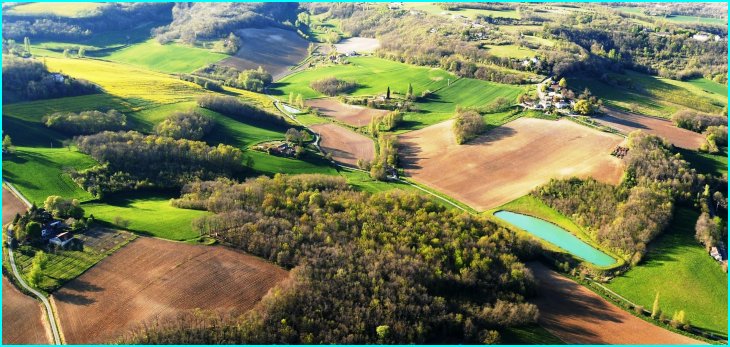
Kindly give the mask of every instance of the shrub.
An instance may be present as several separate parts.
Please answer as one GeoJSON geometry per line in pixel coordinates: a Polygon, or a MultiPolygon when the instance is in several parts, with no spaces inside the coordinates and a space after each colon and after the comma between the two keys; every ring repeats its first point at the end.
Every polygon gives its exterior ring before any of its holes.
{"type": "Polygon", "coordinates": [[[311,82],[310,86],[315,90],[323,94],[330,96],[335,96],[342,93],[349,93],[357,88],[357,84],[353,82],[350,82],[338,79],[334,77],[328,77],[323,79],[311,82]]]}
{"type": "Polygon", "coordinates": [[[84,210],[80,205],[79,201],[75,199],[65,199],[59,196],[50,196],[44,201],[44,206],[45,210],[51,213],[54,217],[59,218],[73,218],[78,219],[82,218],[84,214],[84,210]]]}

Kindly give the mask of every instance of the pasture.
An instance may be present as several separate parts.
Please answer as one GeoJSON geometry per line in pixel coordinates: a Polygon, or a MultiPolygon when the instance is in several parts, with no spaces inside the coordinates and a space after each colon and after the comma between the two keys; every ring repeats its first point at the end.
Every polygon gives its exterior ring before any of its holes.
{"type": "Polygon", "coordinates": [[[126,229],[139,234],[180,241],[192,240],[198,238],[199,234],[192,229],[192,221],[196,218],[206,215],[205,211],[182,209],[174,207],[170,204],[170,199],[180,194],[160,194],[137,192],[130,193],[121,193],[105,196],[103,202],[90,202],[82,205],[88,215],[93,214],[96,219],[114,227],[126,229]]]}
{"type": "Polygon", "coordinates": [[[358,159],[363,159],[367,161],[372,161],[375,157],[375,150],[373,140],[368,137],[336,124],[322,124],[311,126],[312,130],[321,136],[320,146],[325,153],[331,154],[334,160],[343,164],[356,167],[358,159]]]}
{"type": "Polygon", "coordinates": [[[190,73],[209,64],[228,58],[230,56],[220,53],[216,53],[206,49],[176,43],[160,44],[154,38],[147,41],[135,44],[113,52],[103,58],[116,62],[124,63],[142,67],[150,70],[168,73],[190,73]]]}
{"type": "MultiPolygon", "coordinates": [[[[84,242],[83,250],[66,250],[48,253],[48,263],[42,271],[42,277],[36,288],[46,293],[52,292],[67,282],[79,276],[100,261],[128,243],[137,236],[127,232],[96,228],[75,236],[84,242]]],[[[27,245],[19,246],[15,254],[16,260],[20,272],[27,282],[33,258],[37,249],[27,245]]]]}
{"type": "Polygon", "coordinates": [[[628,71],[624,74],[608,73],[609,77],[621,81],[621,86],[607,84],[594,76],[584,75],[576,75],[568,78],[568,86],[577,91],[587,88],[595,95],[603,100],[606,106],[623,110],[632,110],[642,114],[664,118],[668,118],[678,110],[688,108],[704,112],[719,113],[727,103],[727,95],[714,93],[723,89],[709,82],[699,82],[699,85],[705,84],[705,88],[698,87],[698,82],[682,82],[628,71]]]}
{"type": "Polygon", "coordinates": [[[720,18],[703,17],[697,16],[674,15],[666,16],[651,16],[644,14],[641,8],[635,7],[628,7],[622,6],[620,7],[615,7],[616,10],[627,13],[648,17],[660,20],[665,20],[669,22],[684,24],[688,23],[703,24],[726,25],[728,20],[720,18]]]}
{"type": "Polygon", "coordinates": [[[25,16],[50,16],[74,18],[80,18],[93,16],[99,13],[99,9],[105,4],[98,2],[77,2],[57,3],[35,2],[25,4],[21,3],[14,6],[8,10],[3,10],[6,15],[25,16]]]}
{"type": "Polygon", "coordinates": [[[506,18],[519,19],[520,17],[519,13],[515,10],[506,10],[502,11],[481,9],[473,9],[467,8],[456,10],[445,10],[436,3],[406,2],[403,7],[410,10],[419,10],[430,14],[437,15],[451,16],[458,15],[475,19],[477,15],[486,16],[497,18],[506,18]]]}
{"type": "Polygon", "coordinates": [[[6,345],[29,344],[34,344],[38,345],[51,344],[52,340],[47,334],[48,330],[47,325],[45,321],[44,312],[41,308],[40,302],[20,292],[3,274],[2,279],[2,344],[6,345]]]}
{"type": "Polygon", "coordinates": [[[82,189],[72,180],[66,171],[72,169],[79,170],[89,168],[97,164],[91,157],[67,148],[42,148],[16,147],[14,153],[3,156],[3,179],[11,183],[31,202],[42,204],[49,195],[56,195],[86,201],[93,199],[92,195],[82,189]]]}
{"type": "Polygon", "coordinates": [[[315,109],[324,116],[333,118],[338,121],[342,122],[355,127],[367,126],[373,117],[388,114],[387,110],[374,109],[362,106],[345,104],[339,101],[335,98],[319,98],[317,99],[307,100],[306,105],[315,109]]]}
{"type": "Polygon", "coordinates": [[[696,169],[700,173],[717,175],[718,176],[726,175],[728,171],[728,164],[727,147],[721,149],[720,153],[713,154],[681,149],[679,151],[684,159],[688,161],[692,167],[696,169]]]}
{"type": "Polygon", "coordinates": [[[316,157],[312,158],[311,153],[308,153],[307,158],[301,159],[286,158],[267,154],[259,151],[250,150],[245,153],[254,159],[253,170],[260,174],[272,176],[278,173],[297,174],[310,174],[314,173],[329,174],[336,174],[337,170],[328,162],[322,158],[316,157]]]}
{"type": "Polygon", "coordinates": [[[457,145],[452,130],[452,121],[444,122],[399,136],[403,166],[406,174],[415,181],[448,195],[480,211],[496,207],[520,197],[552,178],[559,178],[592,176],[604,182],[618,183],[622,174],[621,161],[609,154],[624,139],[620,137],[585,127],[566,120],[554,121],[530,118],[520,118],[488,132],[464,145],[457,145]]]}
{"type": "Polygon", "coordinates": [[[268,27],[266,28],[252,28],[240,29],[235,32],[242,40],[242,45],[236,54],[223,60],[218,64],[239,69],[255,69],[261,66],[277,80],[288,73],[290,67],[296,65],[308,55],[307,50],[309,43],[305,40],[298,36],[296,32],[278,28],[268,27]]]}
{"type": "Polygon", "coordinates": [[[66,342],[70,344],[111,343],[142,324],[151,322],[155,318],[173,318],[178,315],[198,309],[224,314],[241,314],[253,308],[270,289],[288,277],[286,271],[261,259],[225,247],[192,245],[143,237],[132,242],[79,277],[65,285],[52,296],[66,342]]]}
{"type": "Polygon", "coordinates": [[[697,340],[675,333],[645,321],[621,309],[587,288],[565,277],[537,262],[532,262],[527,265],[540,283],[540,289],[537,298],[533,300],[540,311],[539,324],[554,335],[569,344],[700,344],[697,340]]]}
{"type": "Polygon", "coordinates": [[[604,108],[604,116],[592,118],[599,123],[611,127],[620,131],[625,134],[638,130],[659,136],[666,139],[675,146],[682,148],[694,150],[698,149],[705,141],[704,135],[685,129],[676,127],[673,122],[663,119],[654,118],[617,110],[604,108]]]}
{"type": "Polygon", "coordinates": [[[492,45],[488,47],[488,52],[493,55],[499,57],[521,59],[527,58],[531,58],[537,55],[537,52],[531,49],[523,47],[516,45],[492,45]]]}
{"type": "Polygon", "coordinates": [[[659,293],[659,304],[662,311],[670,318],[675,311],[685,310],[687,319],[694,325],[722,335],[727,336],[728,313],[727,308],[728,293],[727,288],[728,278],[719,265],[694,238],[696,221],[700,214],[695,211],[683,207],[676,209],[673,223],[649,246],[649,251],[642,262],[624,274],[612,280],[607,286],[624,297],[651,310],[656,293],[659,293]]]}

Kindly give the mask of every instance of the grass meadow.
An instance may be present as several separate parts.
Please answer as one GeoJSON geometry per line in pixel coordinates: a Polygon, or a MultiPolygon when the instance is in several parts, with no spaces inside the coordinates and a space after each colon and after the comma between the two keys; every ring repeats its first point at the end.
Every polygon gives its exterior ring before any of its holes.
{"type": "Polygon", "coordinates": [[[110,54],[103,58],[116,62],[129,64],[146,68],[150,70],[168,73],[189,73],[200,68],[228,57],[228,55],[213,52],[207,49],[200,48],[173,43],[162,45],[153,39],[144,42],[126,47],[110,54]]]}
{"type": "Polygon", "coordinates": [[[660,293],[659,304],[663,312],[670,318],[675,311],[685,310],[687,319],[694,325],[727,336],[728,312],[727,274],[722,271],[720,264],[710,257],[702,245],[694,239],[695,225],[699,213],[680,206],[675,212],[675,218],[666,231],[650,244],[648,253],[642,262],[624,274],[612,280],[608,285],[610,289],[646,308],[651,309],[656,293],[660,293]]]}

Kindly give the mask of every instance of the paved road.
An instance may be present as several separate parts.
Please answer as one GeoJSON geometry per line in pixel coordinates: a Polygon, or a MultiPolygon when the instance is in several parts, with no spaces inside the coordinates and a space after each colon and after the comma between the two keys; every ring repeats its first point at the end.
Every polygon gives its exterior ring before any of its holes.
{"type": "MultiPolygon", "coordinates": [[[[59,345],[61,344],[60,334],[56,322],[53,311],[49,302],[45,296],[36,290],[30,287],[23,279],[18,270],[15,260],[12,248],[8,248],[9,260],[14,275],[20,285],[25,289],[37,297],[44,305],[47,315],[47,319],[52,331],[52,335],[54,340],[54,344],[59,345]]],[[[22,195],[18,192],[16,188],[6,181],[5,183],[9,190],[29,207],[31,206],[31,203],[22,195]]]]}

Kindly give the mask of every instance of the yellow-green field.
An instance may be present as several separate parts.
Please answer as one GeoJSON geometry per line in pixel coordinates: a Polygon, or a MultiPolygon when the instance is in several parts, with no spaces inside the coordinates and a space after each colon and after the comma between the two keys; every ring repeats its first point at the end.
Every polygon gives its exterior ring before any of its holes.
{"type": "Polygon", "coordinates": [[[209,50],[201,48],[173,43],[163,45],[152,39],[144,42],[132,45],[112,53],[104,58],[112,61],[125,63],[146,68],[154,71],[158,71],[168,73],[189,73],[200,68],[228,57],[228,55],[213,52],[209,50]]]}
{"type": "Polygon", "coordinates": [[[531,49],[514,45],[501,45],[497,46],[488,46],[489,50],[487,51],[491,54],[495,56],[507,58],[514,58],[518,59],[529,58],[536,56],[537,52],[531,49]]]}
{"type": "Polygon", "coordinates": [[[11,15],[27,16],[50,15],[62,17],[78,18],[91,16],[99,12],[97,11],[105,4],[98,2],[72,2],[58,3],[37,2],[33,3],[19,4],[6,11],[6,14],[11,15]]]}

